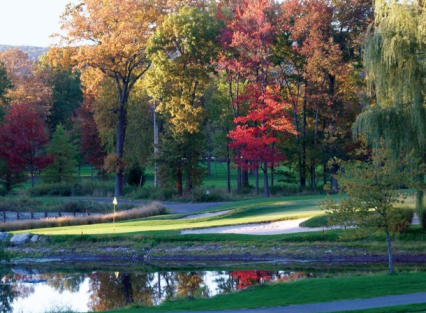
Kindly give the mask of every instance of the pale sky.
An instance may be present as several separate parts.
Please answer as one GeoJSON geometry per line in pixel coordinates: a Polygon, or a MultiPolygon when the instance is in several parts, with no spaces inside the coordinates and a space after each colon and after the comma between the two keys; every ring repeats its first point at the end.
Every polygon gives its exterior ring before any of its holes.
{"type": "Polygon", "coordinates": [[[60,15],[64,12],[66,4],[72,2],[77,4],[77,0],[0,0],[0,44],[9,45],[25,45],[46,47],[55,42],[52,38],[48,38],[51,34],[59,32],[60,28],[59,23],[60,19],[60,15]]]}

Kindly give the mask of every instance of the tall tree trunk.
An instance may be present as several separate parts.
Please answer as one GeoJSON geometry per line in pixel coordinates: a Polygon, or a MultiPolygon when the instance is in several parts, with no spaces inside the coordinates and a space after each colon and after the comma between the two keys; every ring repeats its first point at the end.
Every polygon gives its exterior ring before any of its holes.
{"type": "Polygon", "coordinates": [[[270,186],[273,187],[274,185],[274,161],[275,163],[274,159],[275,147],[275,143],[272,143],[272,154],[271,171],[271,181],[270,186]]]}
{"type": "Polygon", "coordinates": [[[231,166],[229,151],[229,147],[227,147],[227,189],[228,193],[231,193],[231,166]]]}
{"type": "Polygon", "coordinates": [[[293,106],[294,108],[294,119],[296,135],[297,150],[298,162],[299,185],[301,188],[302,186],[302,162],[301,143],[299,129],[299,122],[297,113],[297,109],[294,104],[293,106]]]}
{"type": "MultiPolygon", "coordinates": [[[[331,174],[331,189],[335,192],[339,191],[339,187],[338,182],[334,175],[338,172],[338,166],[335,162],[333,165],[332,163],[331,174]]],[[[329,74],[329,95],[332,100],[332,109],[336,110],[335,102],[333,98],[334,98],[335,90],[335,76],[329,74]]],[[[332,118],[330,124],[331,128],[330,135],[332,138],[334,135],[336,121],[332,118]]]]}
{"type": "Polygon", "coordinates": [[[422,175],[419,175],[417,179],[418,179],[420,187],[416,191],[416,209],[419,220],[423,228],[426,228],[426,225],[423,224],[424,217],[423,219],[424,213],[423,207],[424,193],[424,174],[420,174],[422,175]]]}
{"type": "Polygon", "coordinates": [[[323,185],[326,186],[327,184],[327,165],[325,162],[323,165],[323,185]]]}
{"type": "Polygon", "coordinates": [[[249,175],[248,168],[243,168],[242,171],[242,187],[245,188],[249,188],[249,175]]]}
{"type": "Polygon", "coordinates": [[[30,168],[31,184],[32,188],[34,188],[35,183],[34,172],[34,168],[32,160],[31,160],[30,164],[30,168]]]}
{"type": "Polygon", "coordinates": [[[331,179],[330,181],[331,185],[331,189],[333,192],[337,192],[339,191],[339,187],[338,182],[335,176],[337,173],[339,168],[337,164],[332,164],[331,171],[331,179]]]}
{"type": "MultiPolygon", "coordinates": [[[[155,101],[154,103],[153,115],[154,127],[154,158],[155,160],[158,155],[158,149],[159,139],[158,134],[159,134],[157,118],[156,108],[157,106],[155,101]]],[[[157,161],[155,161],[154,166],[154,188],[159,188],[159,170],[157,161]]]]}
{"type": "Polygon", "coordinates": [[[182,168],[181,164],[179,164],[176,169],[176,189],[178,193],[178,195],[182,196],[183,194],[183,181],[182,168]]]}
{"type": "Polygon", "coordinates": [[[306,188],[306,146],[307,142],[306,138],[307,116],[307,109],[308,93],[307,88],[308,90],[308,84],[306,80],[305,82],[305,92],[303,101],[302,116],[303,114],[302,123],[302,137],[303,137],[301,141],[302,145],[302,158],[301,171],[301,175],[300,184],[302,188],[306,188]]]}
{"type": "Polygon", "coordinates": [[[268,177],[267,162],[265,162],[263,163],[263,167],[264,185],[264,196],[266,197],[270,197],[269,181],[268,177]]]}
{"type": "Polygon", "coordinates": [[[212,155],[210,151],[207,154],[207,176],[210,176],[208,177],[212,176],[211,173],[211,163],[212,155]]]}
{"type": "Polygon", "coordinates": [[[255,192],[258,197],[259,195],[259,182],[258,167],[254,170],[255,178],[255,192]]]}
{"type": "Polygon", "coordinates": [[[393,256],[391,242],[390,234],[388,229],[386,229],[386,236],[388,252],[388,257],[389,269],[389,273],[392,274],[394,273],[393,262],[393,256]]]}
{"type": "MultiPolygon", "coordinates": [[[[127,103],[127,95],[120,96],[119,111],[119,119],[117,129],[117,148],[116,153],[122,162],[124,151],[124,143],[126,128],[126,118],[127,112],[125,108],[125,104],[127,103]]],[[[123,187],[124,169],[120,166],[120,170],[116,172],[115,185],[115,197],[119,197],[123,195],[123,187]]]]}
{"type": "Polygon", "coordinates": [[[237,168],[237,191],[240,192],[242,188],[242,169],[239,165],[237,168]]]}
{"type": "Polygon", "coordinates": [[[311,160],[311,184],[312,188],[315,188],[316,182],[316,167],[315,152],[317,149],[318,127],[319,111],[318,109],[316,110],[315,121],[314,141],[314,145],[313,148],[314,152],[312,157],[311,160]]]}

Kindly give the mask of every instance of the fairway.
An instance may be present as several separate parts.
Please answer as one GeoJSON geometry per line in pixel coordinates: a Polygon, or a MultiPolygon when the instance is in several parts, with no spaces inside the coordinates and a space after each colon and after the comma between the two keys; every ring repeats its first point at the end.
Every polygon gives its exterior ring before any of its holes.
{"type": "Polygon", "coordinates": [[[219,216],[207,218],[188,220],[178,219],[184,215],[173,215],[154,217],[146,219],[126,221],[115,223],[114,232],[112,224],[109,223],[103,224],[54,228],[32,230],[31,233],[46,235],[91,235],[135,233],[170,231],[179,231],[183,229],[189,229],[242,224],[294,219],[322,214],[320,207],[320,202],[324,200],[324,196],[306,196],[304,197],[294,197],[267,199],[260,199],[238,202],[218,207],[211,211],[231,210],[229,213],[219,216]]]}

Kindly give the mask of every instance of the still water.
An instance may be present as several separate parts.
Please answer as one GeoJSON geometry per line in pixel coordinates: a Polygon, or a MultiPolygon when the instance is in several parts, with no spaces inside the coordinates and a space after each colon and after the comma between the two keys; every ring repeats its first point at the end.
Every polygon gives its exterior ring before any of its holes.
{"type": "Polygon", "coordinates": [[[66,312],[87,312],[111,310],[133,304],[148,306],[158,305],[169,299],[185,297],[210,297],[220,294],[234,292],[246,288],[251,285],[274,281],[292,281],[314,276],[311,274],[293,271],[272,270],[194,271],[131,272],[120,271],[95,271],[83,273],[54,272],[44,273],[34,270],[27,270],[20,268],[15,268],[0,275],[0,313],[43,313],[66,312]]]}

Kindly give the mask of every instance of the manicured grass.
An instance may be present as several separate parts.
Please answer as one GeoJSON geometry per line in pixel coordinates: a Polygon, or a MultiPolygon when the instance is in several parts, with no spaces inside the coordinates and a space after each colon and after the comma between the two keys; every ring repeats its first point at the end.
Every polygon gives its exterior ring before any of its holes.
{"type": "Polygon", "coordinates": [[[328,224],[329,220],[329,216],[325,214],[320,215],[316,216],[315,216],[306,221],[301,223],[300,226],[305,227],[313,228],[320,227],[326,227],[330,224],[328,224]]]}
{"type": "Polygon", "coordinates": [[[253,287],[243,291],[231,294],[221,295],[208,299],[183,299],[167,302],[160,306],[128,309],[113,311],[111,312],[125,312],[129,313],[144,312],[198,311],[270,307],[275,307],[299,304],[315,303],[342,300],[369,298],[384,296],[421,292],[426,291],[426,273],[413,273],[409,274],[363,276],[347,277],[340,277],[321,279],[308,279],[300,281],[285,283],[275,283],[253,287]]]}
{"type": "MultiPolygon", "coordinates": [[[[426,303],[421,304],[417,304],[400,306],[388,307],[374,309],[364,310],[350,311],[336,312],[339,313],[415,313],[425,313],[426,311],[426,303]]],[[[425,301],[426,302],[426,298],[425,301]]]]}
{"type": "MultiPolygon", "coordinates": [[[[250,223],[292,219],[313,216],[321,213],[319,203],[323,200],[324,196],[307,196],[303,197],[296,197],[265,199],[258,199],[228,204],[215,209],[214,211],[227,210],[233,210],[225,215],[212,218],[208,218],[191,220],[180,220],[176,218],[181,216],[172,215],[168,218],[152,218],[148,220],[136,220],[121,222],[115,224],[115,234],[126,233],[154,232],[163,231],[174,231],[191,228],[199,228],[250,223]]],[[[99,224],[95,225],[32,230],[33,233],[49,235],[79,235],[83,233],[86,235],[92,235],[111,234],[112,224],[99,224]]]]}

